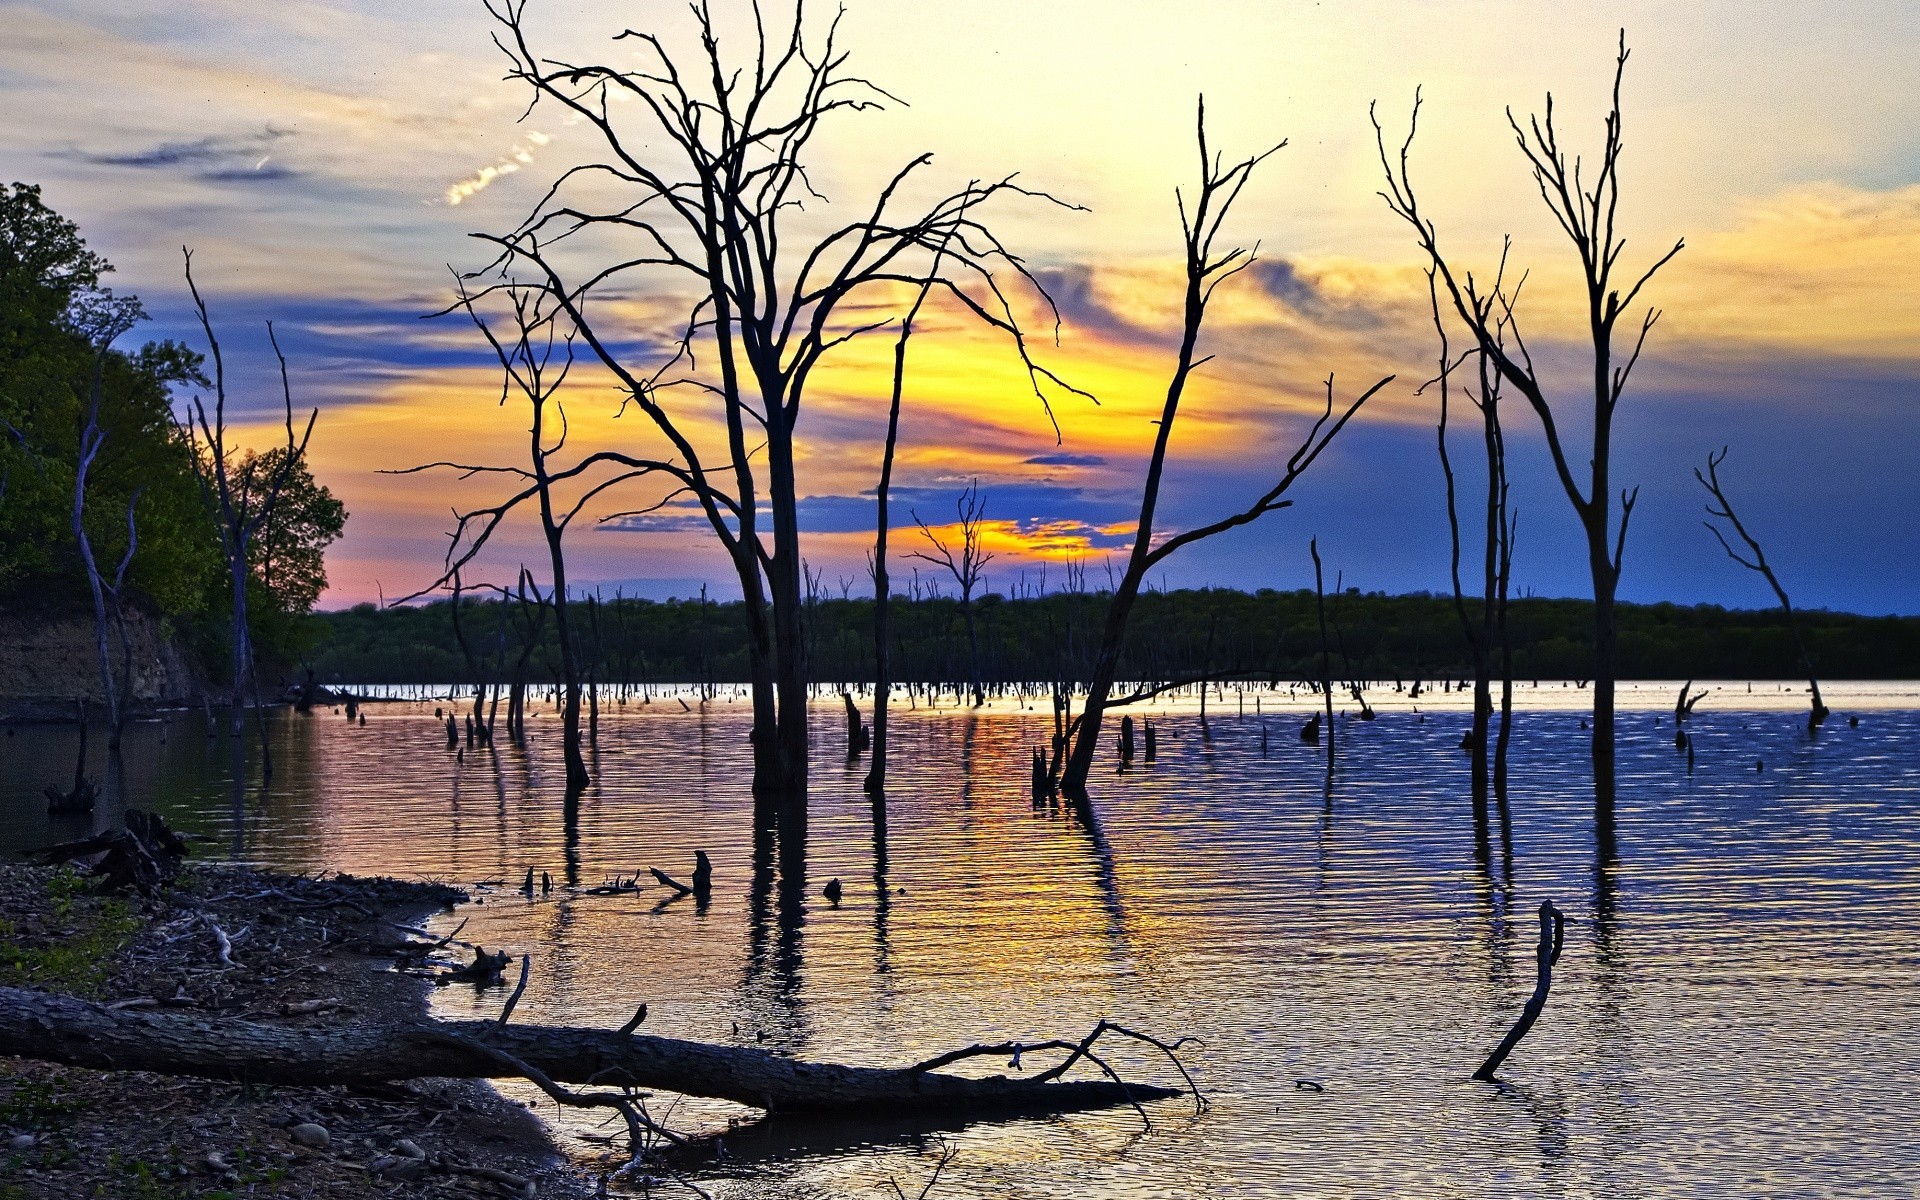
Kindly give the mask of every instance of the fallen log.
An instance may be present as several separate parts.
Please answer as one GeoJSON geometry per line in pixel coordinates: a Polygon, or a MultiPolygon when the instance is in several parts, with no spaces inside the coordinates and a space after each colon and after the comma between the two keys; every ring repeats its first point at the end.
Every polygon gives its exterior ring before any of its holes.
{"type": "MultiPolygon", "coordinates": [[[[1057,1067],[1027,1077],[954,1075],[936,1069],[963,1058],[1006,1052],[1006,1046],[972,1047],[908,1068],[880,1068],[798,1061],[759,1049],[565,1026],[501,1025],[493,1021],[422,1022],[305,1028],[132,1009],[118,1010],[64,995],[0,986],[0,1054],[92,1069],[153,1073],[282,1086],[367,1086],[421,1078],[512,1078],[522,1075],[511,1062],[529,1065],[553,1081],[617,1086],[728,1100],[772,1112],[967,1111],[1050,1113],[1132,1104],[1187,1094],[1183,1089],[1124,1082],[1116,1076],[1094,1080],[1062,1080],[1057,1067]]],[[[1108,1030],[1138,1036],[1103,1022],[1067,1058],[1103,1064],[1084,1048],[1108,1030]]],[[[1169,1054],[1173,1049],[1143,1038],[1169,1054]]]]}

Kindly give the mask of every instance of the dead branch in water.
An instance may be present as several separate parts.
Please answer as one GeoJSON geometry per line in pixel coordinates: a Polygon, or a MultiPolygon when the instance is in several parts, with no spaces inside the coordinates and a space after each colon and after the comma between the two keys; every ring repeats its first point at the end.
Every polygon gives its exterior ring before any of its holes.
{"type": "Polygon", "coordinates": [[[1537,961],[1537,977],[1535,987],[1512,1028],[1471,1078],[1481,1081],[1492,1081],[1495,1073],[1537,1021],[1543,1010],[1551,987],[1552,968],[1557,962],[1563,946],[1565,917],[1549,900],[1541,904],[1539,912],[1541,931],[1536,953],[1537,961]]]}

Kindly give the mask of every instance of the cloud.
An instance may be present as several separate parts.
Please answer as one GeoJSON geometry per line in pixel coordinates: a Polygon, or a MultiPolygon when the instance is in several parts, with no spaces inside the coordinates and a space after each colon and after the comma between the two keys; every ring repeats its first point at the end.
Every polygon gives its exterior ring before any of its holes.
{"type": "Polygon", "coordinates": [[[49,156],[96,166],[175,172],[210,182],[260,182],[293,178],[298,172],[283,164],[275,163],[272,147],[293,133],[269,126],[260,133],[234,136],[209,135],[195,139],[163,141],[140,148],[117,151],[102,151],[73,148],[48,152],[49,156]]]}
{"type": "Polygon", "coordinates": [[[1284,259],[1256,260],[1247,271],[1266,293],[1303,319],[1345,330],[1372,330],[1384,324],[1384,317],[1372,308],[1366,290],[1352,286],[1353,280],[1323,268],[1314,268],[1284,259]]]}
{"type": "Polygon", "coordinates": [[[1070,467],[1097,467],[1105,464],[1107,460],[1104,456],[1060,452],[1033,456],[1022,460],[1026,465],[1070,467]]]}
{"type": "Polygon", "coordinates": [[[1648,289],[1654,302],[1666,308],[1670,335],[1707,342],[1761,344],[1803,353],[1912,360],[1920,357],[1920,276],[1911,267],[1920,261],[1920,183],[1887,190],[1869,190],[1828,183],[1794,189],[1749,205],[1731,228],[1698,237],[1648,289]]]}
{"type": "MultiPolygon", "coordinates": [[[[506,155],[449,186],[444,194],[445,202],[450,206],[456,206],[481,191],[503,176],[515,173],[534,162],[532,151],[523,145],[515,144],[506,155]]],[[[551,139],[547,134],[531,130],[527,135],[527,141],[537,147],[547,144],[551,139]]]]}

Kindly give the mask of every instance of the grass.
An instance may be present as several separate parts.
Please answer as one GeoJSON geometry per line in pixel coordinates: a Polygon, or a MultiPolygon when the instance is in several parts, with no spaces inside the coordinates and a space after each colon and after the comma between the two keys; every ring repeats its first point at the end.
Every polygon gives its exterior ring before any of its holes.
{"type": "Polygon", "coordinates": [[[12,920],[0,918],[0,985],[31,987],[86,997],[96,997],[106,982],[114,957],[139,929],[142,921],[124,901],[89,894],[86,880],[71,869],[63,869],[48,879],[47,894],[51,918],[47,928],[31,935],[12,920]]]}
{"type": "MultiPolygon", "coordinates": [[[[95,1190],[95,1196],[117,1200],[237,1200],[242,1195],[257,1195],[262,1184],[268,1189],[264,1194],[271,1195],[287,1177],[286,1169],[277,1165],[258,1170],[249,1163],[247,1152],[243,1149],[234,1153],[230,1184],[209,1190],[194,1178],[195,1172],[177,1160],[157,1165],[143,1159],[127,1158],[115,1152],[109,1153],[108,1164],[111,1180],[95,1190]]],[[[10,1199],[1,1191],[0,1200],[10,1199]]]]}

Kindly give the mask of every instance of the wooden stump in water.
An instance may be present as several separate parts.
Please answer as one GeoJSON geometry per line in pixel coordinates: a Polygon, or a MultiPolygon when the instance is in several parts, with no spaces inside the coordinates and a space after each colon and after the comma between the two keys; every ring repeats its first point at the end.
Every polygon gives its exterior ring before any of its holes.
{"type": "Polygon", "coordinates": [[[1536,952],[1537,964],[1536,986],[1512,1028],[1471,1078],[1481,1081],[1492,1081],[1497,1070],[1539,1019],[1549,995],[1552,979],[1552,968],[1557,962],[1563,943],[1565,917],[1550,901],[1545,901],[1540,906],[1539,915],[1541,930],[1536,952]]]}
{"type": "Polygon", "coordinates": [[[842,696],[845,707],[848,749],[847,755],[850,760],[856,758],[867,750],[871,743],[871,732],[864,722],[851,694],[843,691],[842,696]]]}

